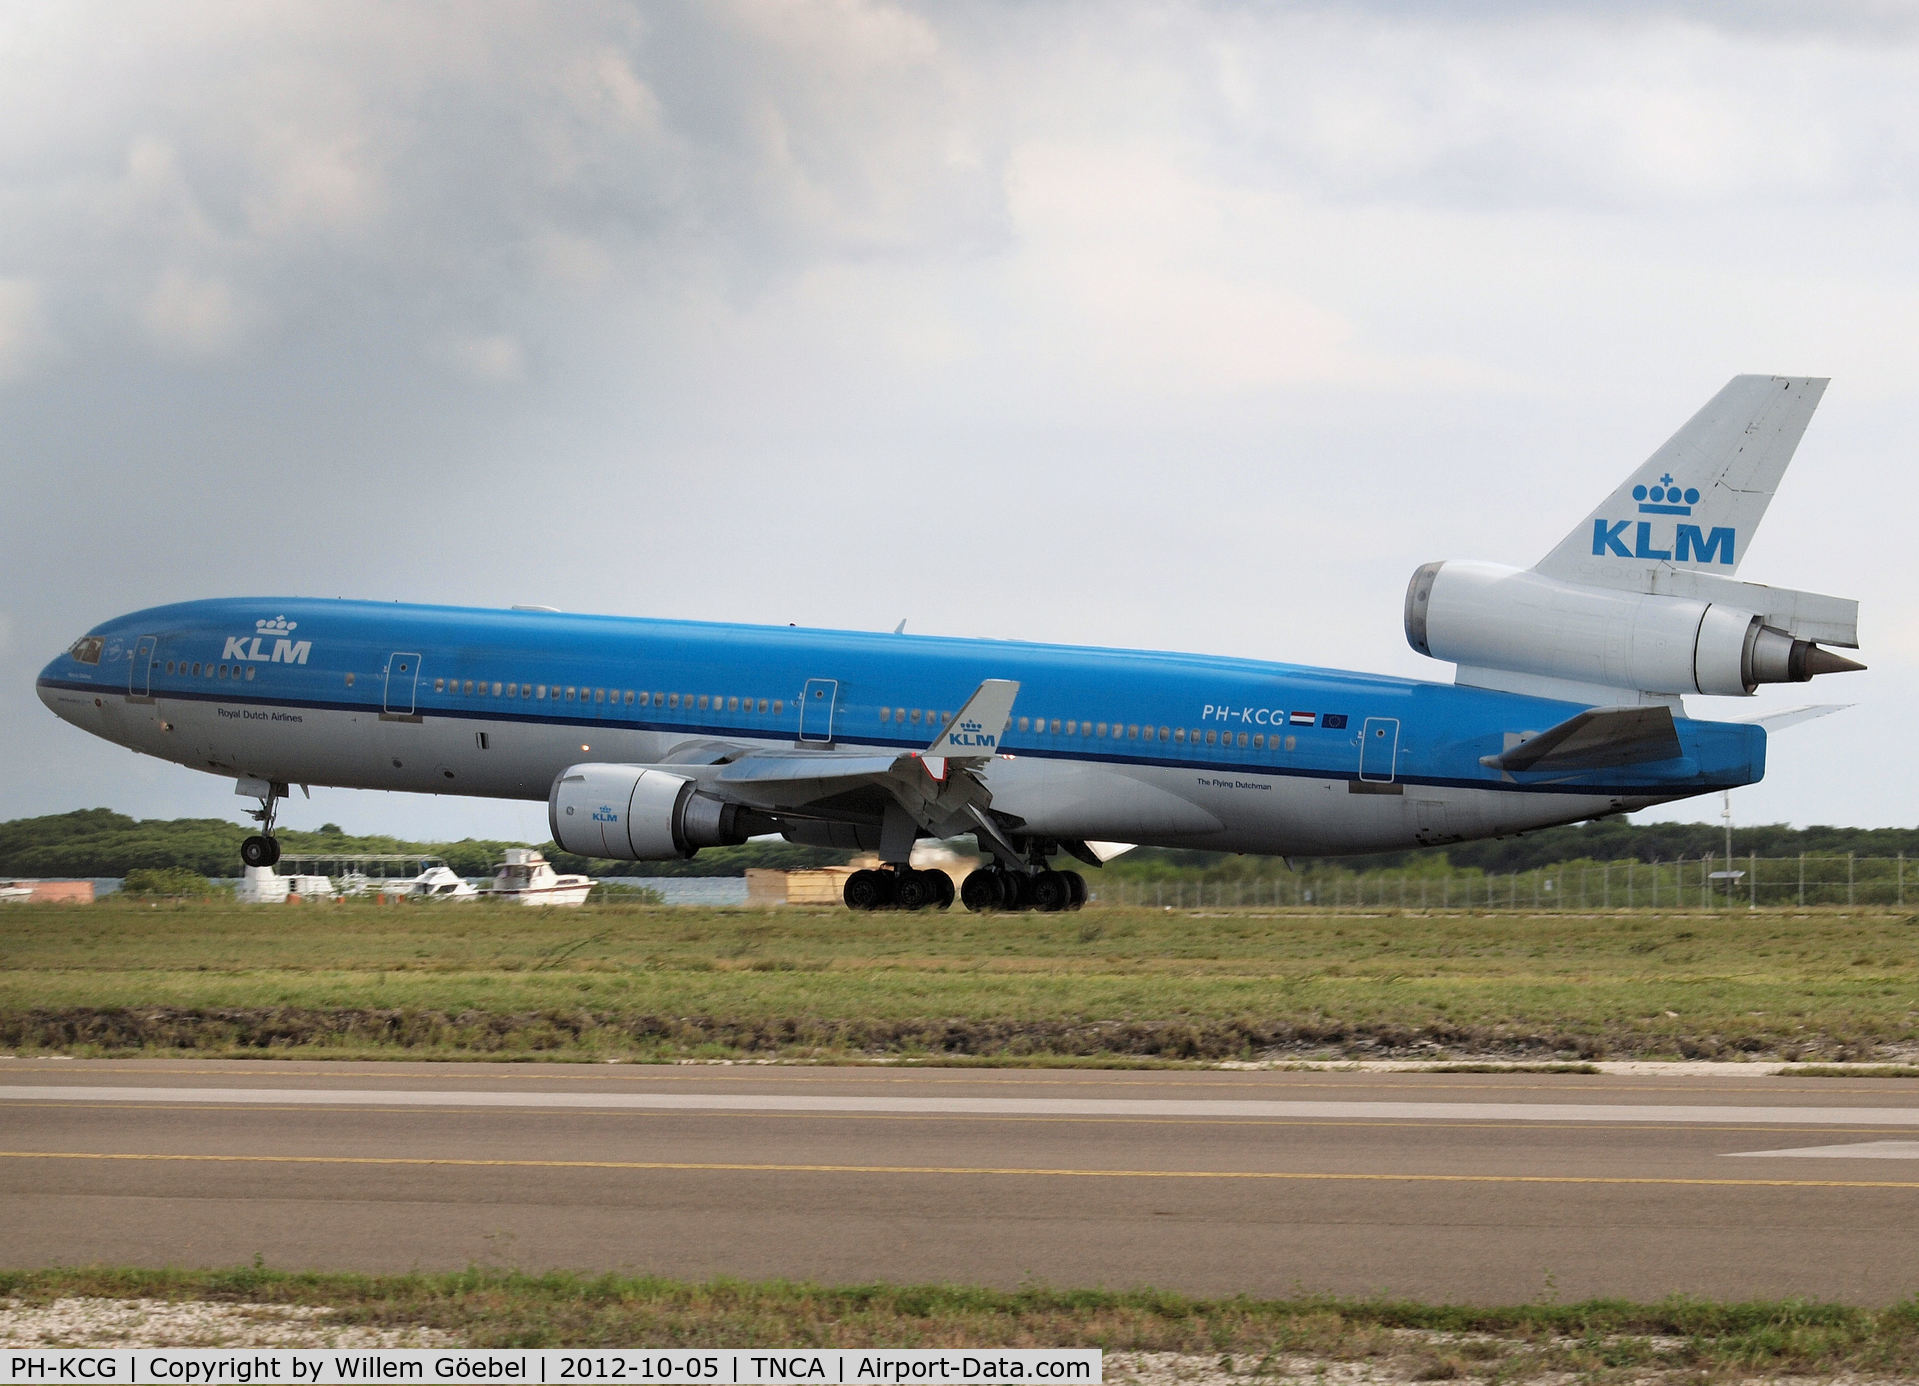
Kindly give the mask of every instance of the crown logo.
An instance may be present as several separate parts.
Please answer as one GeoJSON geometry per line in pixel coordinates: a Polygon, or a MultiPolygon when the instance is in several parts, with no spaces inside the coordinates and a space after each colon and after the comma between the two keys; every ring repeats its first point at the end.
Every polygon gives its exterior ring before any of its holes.
{"type": "Polygon", "coordinates": [[[960,730],[967,732],[979,732],[983,730],[983,724],[976,721],[967,721],[960,724],[960,730]]]}
{"type": "Polygon", "coordinates": [[[256,633],[262,636],[287,634],[297,628],[297,622],[289,622],[281,615],[269,620],[264,619],[256,621],[256,633]]]}
{"type": "Polygon", "coordinates": [[[1641,514],[1690,515],[1701,494],[1697,488],[1680,488],[1669,473],[1661,476],[1659,483],[1649,487],[1643,484],[1634,486],[1632,493],[1641,514]]]}

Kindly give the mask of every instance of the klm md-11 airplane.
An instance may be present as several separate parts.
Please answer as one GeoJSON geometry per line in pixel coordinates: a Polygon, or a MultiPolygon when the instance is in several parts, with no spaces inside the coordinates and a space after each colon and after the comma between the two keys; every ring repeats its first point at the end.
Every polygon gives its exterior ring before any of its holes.
{"type": "Polygon", "coordinates": [[[327,600],[215,599],[152,608],[99,625],[42,671],[39,696],[64,721],[133,749],[236,780],[238,793],[261,801],[243,861],[273,864],[275,808],[292,783],[547,800],[553,839],[568,852],[622,860],[670,859],[772,833],[798,843],[874,850],[883,866],[853,874],[844,895],[853,909],[948,907],[956,894],[950,877],[909,865],[917,838],[974,835],[989,865],[967,876],[957,895],[972,909],[1070,909],[1085,900],[1084,878],[1052,864],[1061,853],[1092,866],[1135,844],[1295,856],[1380,852],[1512,833],[1627,811],[1754,782],[1764,774],[1765,724],[1689,718],[1683,695],[1730,695],[1861,666],[1823,646],[1857,648],[1855,601],[1735,581],[1733,576],[1824,389],[1820,378],[1738,376],[1535,566],[1523,571],[1483,562],[1434,562],[1415,571],[1405,599],[1404,630],[1415,650],[1457,666],[1450,684],[1221,657],[962,639],[327,600]]]}

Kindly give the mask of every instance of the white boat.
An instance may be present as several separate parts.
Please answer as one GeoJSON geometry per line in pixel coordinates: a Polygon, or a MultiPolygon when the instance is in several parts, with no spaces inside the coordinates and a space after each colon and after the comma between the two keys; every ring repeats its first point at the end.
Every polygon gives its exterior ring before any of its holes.
{"type": "Polygon", "coordinates": [[[410,880],[393,882],[390,889],[404,898],[413,899],[465,901],[479,898],[479,891],[444,864],[431,866],[410,880]]]}
{"type": "Polygon", "coordinates": [[[11,902],[22,903],[31,900],[34,893],[32,887],[15,883],[0,884],[0,903],[7,903],[11,902]]]}
{"type": "Polygon", "coordinates": [[[585,902],[594,884],[592,878],[584,875],[560,875],[536,849],[509,848],[488,892],[490,898],[533,906],[554,905],[577,906],[585,902]]]}
{"type": "Polygon", "coordinates": [[[235,902],[246,904],[278,904],[286,902],[289,892],[288,878],[277,875],[271,866],[243,867],[243,875],[235,890],[235,902]]]}

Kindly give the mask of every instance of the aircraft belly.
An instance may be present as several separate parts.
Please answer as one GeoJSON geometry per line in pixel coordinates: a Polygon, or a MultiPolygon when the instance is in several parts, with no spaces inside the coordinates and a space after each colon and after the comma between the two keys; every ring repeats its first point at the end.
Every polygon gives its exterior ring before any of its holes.
{"type": "Polygon", "coordinates": [[[996,808],[1018,816],[1027,830],[1043,835],[1238,852],[1308,856],[1399,850],[1530,830],[1618,811],[1623,806],[1607,796],[1526,793],[1518,790],[1398,784],[1395,792],[1355,792],[1353,780],[1166,767],[1046,761],[1024,758],[996,765],[988,775],[996,808]]]}
{"type": "Polygon", "coordinates": [[[1219,833],[1223,824],[1215,814],[1178,786],[1182,777],[1157,768],[1024,757],[992,764],[985,778],[995,809],[1017,816],[1028,830],[1042,834],[1140,843],[1182,841],[1219,833]]]}
{"type": "Polygon", "coordinates": [[[303,707],[278,709],[182,700],[163,707],[163,722],[171,731],[153,731],[137,743],[130,737],[115,738],[195,769],[314,785],[544,800],[558,771],[587,757],[641,761],[659,758],[662,739],[655,734],[602,728],[559,727],[510,721],[424,717],[417,721],[380,718],[378,712],[303,707]]]}

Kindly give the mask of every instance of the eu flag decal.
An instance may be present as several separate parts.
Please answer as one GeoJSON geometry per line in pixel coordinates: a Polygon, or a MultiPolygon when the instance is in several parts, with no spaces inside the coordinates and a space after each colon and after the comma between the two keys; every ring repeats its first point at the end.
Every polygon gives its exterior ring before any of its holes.
{"type": "Polygon", "coordinates": [[[1346,714],[1324,714],[1321,719],[1320,724],[1322,728],[1338,730],[1347,728],[1348,719],[1346,714]]]}

